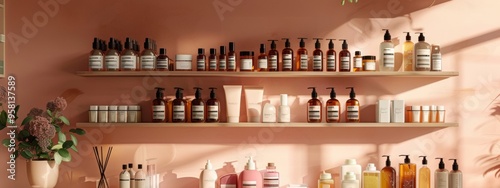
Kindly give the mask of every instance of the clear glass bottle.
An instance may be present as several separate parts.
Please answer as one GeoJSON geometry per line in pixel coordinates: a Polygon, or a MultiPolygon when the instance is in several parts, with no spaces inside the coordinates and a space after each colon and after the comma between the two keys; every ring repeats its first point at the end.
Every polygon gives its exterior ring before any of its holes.
{"type": "Polygon", "coordinates": [[[408,35],[406,35],[406,40],[403,44],[403,50],[402,48],[403,54],[403,71],[414,71],[414,53],[413,55],[414,49],[414,44],[411,40],[411,36],[409,32],[404,32],[408,35]]]}
{"type": "Polygon", "coordinates": [[[103,52],[100,49],[100,42],[98,38],[94,38],[94,40],[92,44],[92,50],[89,55],[89,63],[88,65],[89,71],[100,71],[104,70],[103,52]]]}
{"type": "Polygon", "coordinates": [[[421,188],[430,188],[430,170],[427,166],[427,161],[426,156],[418,156],[422,158],[422,166],[419,170],[418,187],[421,188]]]}
{"type": "Polygon", "coordinates": [[[363,62],[362,64],[363,60],[361,54],[361,52],[359,51],[355,51],[355,56],[353,58],[353,72],[355,72],[362,71],[363,69],[363,62]]]}

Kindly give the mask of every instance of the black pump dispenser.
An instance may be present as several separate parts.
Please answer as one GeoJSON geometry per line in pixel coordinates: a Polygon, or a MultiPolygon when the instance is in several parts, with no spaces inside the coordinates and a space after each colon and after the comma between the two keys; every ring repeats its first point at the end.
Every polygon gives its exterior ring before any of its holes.
{"type": "Polygon", "coordinates": [[[407,34],[406,37],[406,41],[411,41],[411,37],[410,32],[402,32],[407,34]]]}
{"type": "Polygon", "coordinates": [[[209,89],[211,90],[210,95],[210,99],[215,99],[216,97],[215,91],[214,90],[218,88],[210,87],[209,89]]]}
{"type": "Polygon", "coordinates": [[[195,93],[195,99],[201,99],[201,91],[199,91],[203,89],[199,87],[197,87],[192,88],[196,90],[195,93]]]}
{"type": "Polygon", "coordinates": [[[164,96],[163,90],[164,92],[165,88],[157,87],[154,88],[157,89],[156,94],[156,99],[160,99],[163,100],[164,96]]]}
{"type": "Polygon", "coordinates": [[[350,96],[350,99],[355,99],[356,95],[354,91],[354,87],[346,87],[346,89],[351,89],[349,96],[350,96]]]}
{"type": "Polygon", "coordinates": [[[384,35],[384,40],[386,41],[390,41],[391,40],[391,36],[388,29],[382,29],[386,31],[384,35]]]}
{"type": "Polygon", "coordinates": [[[445,164],[443,160],[443,158],[434,158],[436,159],[440,159],[439,165],[439,169],[443,170],[444,168],[445,170],[445,164]]]}
{"type": "Polygon", "coordinates": [[[425,37],[422,32],[418,32],[415,34],[420,34],[418,38],[418,41],[420,42],[423,41],[421,42],[425,41],[425,37]]]}
{"type": "Polygon", "coordinates": [[[391,166],[390,156],[388,155],[384,155],[381,157],[386,157],[387,158],[386,161],[386,166],[389,167],[391,166]]]}
{"type": "Polygon", "coordinates": [[[457,159],[450,159],[448,160],[453,160],[454,162],[452,166],[452,170],[454,171],[458,171],[459,170],[459,166],[457,162],[457,159]]]}
{"type": "Polygon", "coordinates": [[[302,48],[306,47],[305,46],[305,44],[304,39],[308,39],[306,38],[297,38],[300,39],[299,47],[302,48]]]}
{"type": "Polygon", "coordinates": [[[331,41],[329,42],[328,46],[329,49],[334,49],[334,45],[333,40],[336,40],[334,39],[326,39],[331,41]]]}
{"type": "Polygon", "coordinates": [[[282,38],[282,40],[286,40],[285,43],[285,48],[290,48],[290,42],[288,38],[282,38]]]}
{"type": "Polygon", "coordinates": [[[176,88],[176,99],[182,99],[183,97],[183,93],[182,92],[183,88],[178,87],[174,87],[175,90],[176,88]]]}
{"type": "Polygon", "coordinates": [[[152,46],[151,41],[149,38],[145,38],[144,47],[144,49],[152,49],[151,46],[152,46]]]}
{"type": "Polygon", "coordinates": [[[409,164],[410,162],[410,160],[409,155],[399,155],[401,158],[401,156],[405,156],[404,162],[405,164],[409,164]]]}
{"type": "Polygon", "coordinates": [[[316,49],[320,49],[321,47],[321,43],[318,41],[322,38],[314,38],[312,39],[316,39],[315,46],[316,49]]]}
{"type": "Polygon", "coordinates": [[[423,158],[422,163],[422,165],[427,165],[428,163],[427,158],[426,160],[426,156],[419,156],[419,158],[423,158]]]}
{"type": "Polygon", "coordinates": [[[271,45],[270,45],[272,50],[275,50],[276,49],[276,45],[275,41],[278,41],[276,40],[269,40],[267,41],[271,41],[271,45]]]}
{"type": "Polygon", "coordinates": [[[336,94],[334,88],[335,87],[329,87],[326,89],[331,89],[330,95],[330,99],[335,99],[336,98],[336,94]]]}
{"type": "Polygon", "coordinates": [[[205,52],[204,48],[198,48],[198,55],[203,55],[205,52]]]}
{"type": "Polygon", "coordinates": [[[348,49],[348,45],[345,39],[339,39],[339,41],[343,41],[342,45],[342,49],[344,50],[348,49]]]}
{"type": "Polygon", "coordinates": [[[315,87],[308,87],[308,89],[312,89],[311,98],[313,99],[317,99],[317,93],[315,87]]]}
{"type": "Polygon", "coordinates": [[[235,49],[234,42],[229,42],[229,49],[230,53],[231,51],[235,51],[235,49]]]}
{"type": "Polygon", "coordinates": [[[265,51],[265,44],[260,44],[260,53],[265,53],[266,49],[265,51]]]}

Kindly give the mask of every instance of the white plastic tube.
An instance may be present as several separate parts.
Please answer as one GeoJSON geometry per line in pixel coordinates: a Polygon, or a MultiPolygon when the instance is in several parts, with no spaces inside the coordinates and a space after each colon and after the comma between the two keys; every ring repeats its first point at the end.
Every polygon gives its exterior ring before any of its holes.
{"type": "Polygon", "coordinates": [[[262,104],[264,89],[263,87],[253,86],[245,86],[244,88],[246,105],[247,117],[247,121],[250,122],[260,122],[262,111],[262,104]]]}

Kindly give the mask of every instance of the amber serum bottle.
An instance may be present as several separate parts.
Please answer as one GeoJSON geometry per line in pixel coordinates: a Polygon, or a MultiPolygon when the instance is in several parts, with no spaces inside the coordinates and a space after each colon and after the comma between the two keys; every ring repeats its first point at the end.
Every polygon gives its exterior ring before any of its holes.
{"type": "Polygon", "coordinates": [[[313,38],[316,39],[315,48],[315,49],[313,52],[313,57],[312,70],[315,71],[323,71],[323,52],[321,49],[321,43],[318,41],[323,39],[320,38],[313,38]]]}
{"type": "Polygon", "coordinates": [[[282,52],[282,71],[292,71],[293,59],[293,51],[290,47],[290,43],[288,38],[284,38],[281,40],[286,40],[285,43],[285,47],[282,52]]]}
{"type": "Polygon", "coordinates": [[[184,89],[177,87],[173,88],[176,89],[176,97],[172,102],[172,110],[171,108],[172,116],[172,122],[186,122],[186,114],[187,104],[186,100],[183,99],[183,95],[182,90],[184,89]]]}
{"type": "Polygon", "coordinates": [[[227,71],[230,71],[235,72],[236,70],[236,55],[234,42],[229,42],[229,51],[227,55],[227,71]]]}
{"type": "Polygon", "coordinates": [[[300,39],[299,45],[299,49],[297,50],[296,63],[295,65],[296,69],[294,70],[299,71],[307,71],[309,70],[308,55],[307,49],[305,48],[305,44],[304,39],[308,39],[306,38],[297,38],[300,39]]]}
{"type": "Polygon", "coordinates": [[[215,92],[214,90],[218,88],[216,88],[210,87],[212,88],[208,88],[211,90],[210,95],[210,100],[209,98],[206,102],[206,122],[211,123],[219,122],[220,112],[220,103],[218,99],[217,100],[215,92]]]}
{"type": "Polygon", "coordinates": [[[267,71],[268,69],[268,57],[266,53],[265,44],[260,44],[260,55],[258,57],[257,67],[257,71],[260,72],[267,71]]]}
{"type": "Polygon", "coordinates": [[[342,51],[339,52],[339,62],[340,72],[350,72],[351,70],[351,55],[349,51],[348,50],[348,45],[345,39],[341,39],[339,40],[343,41],[342,47],[342,51]]]}
{"type": "Polygon", "coordinates": [[[208,70],[211,71],[217,71],[218,65],[218,58],[216,54],[216,49],[214,48],[210,48],[209,62],[208,65],[209,63],[208,70]]]}
{"type": "Polygon", "coordinates": [[[219,63],[218,70],[221,71],[226,71],[227,69],[227,64],[226,47],[224,46],[220,46],[219,63]]]}
{"type": "Polygon", "coordinates": [[[322,104],[320,100],[318,98],[317,93],[315,87],[310,87],[307,89],[312,89],[311,98],[307,103],[307,122],[310,123],[321,123],[322,121],[322,104]]]}
{"type": "Polygon", "coordinates": [[[358,100],[356,99],[356,95],[353,87],[348,87],[345,89],[349,89],[351,90],[349,95],[350,99],[349,98],[346,102],[346,122],[360,122],[360,104],[358,100]]]}
{"type": "Polygon", "coordinates": [[[331,89],[330,95],[330,99],[327,101],[325,106],[326,112],[326,122],[329,123],[336,123],[340,122],[340,109],[341,111],[340,103],[336,98],[336,94],[334,89],[333,87],[329,87],[326,89],[331,89]]]}
{"type": "Polygon", "coordinates": [[[268,40],[271,41],[271,48],[268,53],[268,71],[279,71],[279,62],[278,64],[279,58],[279,53],[276,49],[276,45],[275,41],[278,41],[276,40],[268,40]]]}
{"type": "Polygon", "coordinates": [[[197,62],[197,71],[205,71],[206,69],[206,57],[204,48],[200,48],[198,49],[197,62]]]}

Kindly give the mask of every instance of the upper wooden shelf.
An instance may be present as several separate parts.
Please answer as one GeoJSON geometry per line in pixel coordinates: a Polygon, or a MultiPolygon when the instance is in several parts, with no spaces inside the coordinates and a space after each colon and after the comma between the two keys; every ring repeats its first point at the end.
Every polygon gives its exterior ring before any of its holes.
{"type": "Polygon", "coordinates": [[[297,128],[437,128],[458,127],[458,123],[366,123],[361,123],[77,123],[76,126],[81,128],[102,127],[133,127],[137,128],[146,127],[154,128],[152,127],[165,128],[197,128],[195,127],[204,128],[214,128],[218,127],[237,128],[255,128],[274,127],[297,128]]]}
{"type": "Polygon", "coordinates": [[[80,76],[89,77],[139,77],[150,76],[173,77],[278,77],[286,78],[295,77],[450,77],[459,76],[458,72],[449,71],[437,72],[422,71],[406,72],[315,72],[311,71],[305,72],[299,72],[295,71],[291,72],[226,72],[212,71],[214,72],[206,71],[135,71],[78,71],[76,74],[80,76]]]}

